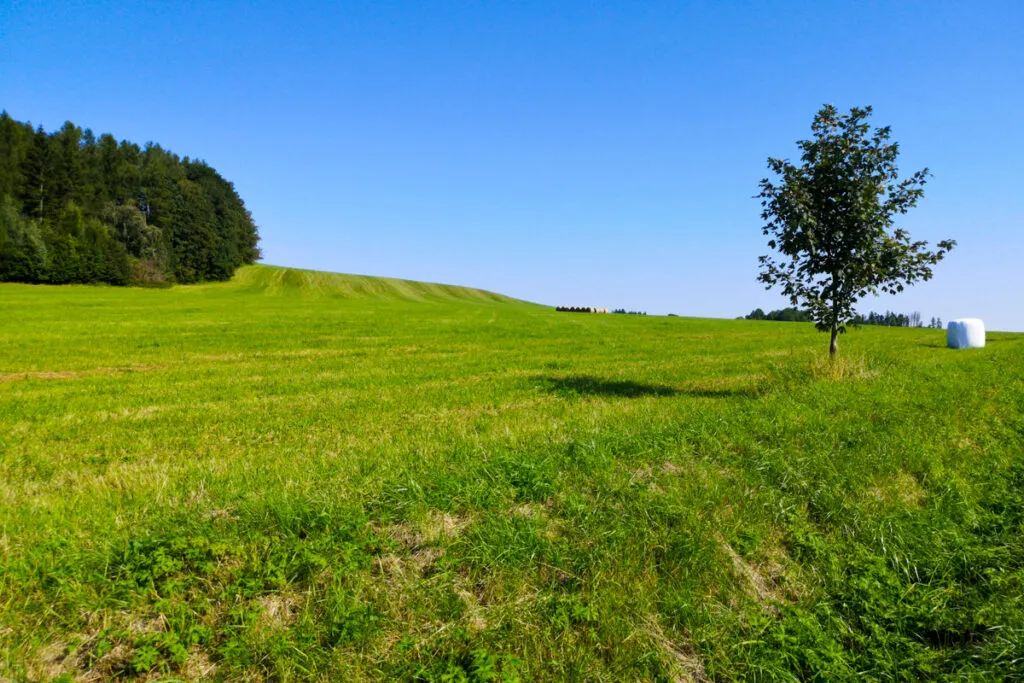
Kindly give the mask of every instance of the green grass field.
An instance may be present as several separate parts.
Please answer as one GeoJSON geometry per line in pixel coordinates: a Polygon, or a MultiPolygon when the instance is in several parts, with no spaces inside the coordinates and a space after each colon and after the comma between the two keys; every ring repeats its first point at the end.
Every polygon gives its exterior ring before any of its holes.
{"type": "Polygon", "coordinates": [[[252,266],[229,283],[161,289],[0,285],[0,676],[20,680],[227,680],[630,681],[634,680],[1024,678],[1024,335],[991,334],[985,350],[949,351],[938,330],[863,328],[841,338],[841,364],[827,364],[827,337],[802,324],[562,313],[477,290],[252,266]]]}

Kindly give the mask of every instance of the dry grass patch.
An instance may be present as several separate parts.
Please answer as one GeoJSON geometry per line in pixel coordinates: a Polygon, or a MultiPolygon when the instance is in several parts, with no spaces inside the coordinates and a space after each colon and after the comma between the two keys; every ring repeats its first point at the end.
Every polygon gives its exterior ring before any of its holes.
{"type": "Polygon", "coordinates": [[[663,660],[671,672],[673,683],[704,683],[710,680],[707,676],[704,667],[693,648],[687,644],[676,642],[667,637],[656,617],[652,615],[644,620],[643,630],[645,635],[656,645],[663,655],[663,660]]]}
{"type": "Polygon", "coordinates": [[[488,621],[486,617],[486,608],[482,606],[478,596],[464,587],[459,587],[456,583],[455,590],[456,594],[464,604],[465,612],[463,619],[465,625],[468,631],[473,632],[479,632],[487,630],[488,626],[488,621]]]}
{"type": "Polygon", "coordinates": [[[100,367],[91,369],[75,371],[30,371],[7,373],[0,374],[0,383],[31,380],[48,380],[79,379],[87,377],[151,371],[163,368],[163,365],[134,365],[122,367],[100,367]]]}
{"type": "Polygon", "coordinates": [[[666,461],[662,464],[661,469],[664,473],[672,475],[677,475],[682,474],[686,471],[684,468],[677,465],[669,461],[666,461]]]}
{"type": "MultiPolygon", "coordinates": [[[[48,681],[66,674],[72,673],[76,670],[74,654],[75,649],[63,640],[58,640],[37,649],[26,667],[27,677],[31,679],[48,681]]],[[[8,680],[1,677],[0,680],[8,680]]]]}
{"type": "Polygon", "coordinates": [[[185,680],[190,681],[199,681],[214,680],[216,677],[217,665],[211,661],[209,655],[198,648],[195,647],[190,649],[188,659],[182,673],[185,680]]]}
{"type": "MultiPolygon", "coordinates": [[[[91,626],[87,634],[65,640],[56,640],[37,649],[27,663],[26,670],[28,680],[50,680],[63,676],[71,676],[76,682],[89,683],[121,679],[131,667],[132,648],[119,640],[97,657],[97,647],[106,632],[112,628],[119,628],[130,634],[162,633],[167,630],[167,620],[162,616],[146,617],[128,612],[104,612],[90,615],[91,626]]],[[[156,670],[145,674],[134,676],[133,680],[146,681],[162,679],[156,670]]]]}
{"type": "Polygon", "coordinates": [[[729,558],[735,573],[742,580],[741,584],[745,592],[766,610],[773,613],[777,611],[777,605],[795,601],[798,597],[797,587],[790,579],[787,565],[791,564],[783,550],[779,547],[770,543],[764,544],[757,550],[754,557],[744,558],[726,541],[719,539],[719,545],[729,558]]]}
{"type": "Polygon", "coordinates": [[[255,603],[261,610],[261,626],[273,628],[287,628],[293,625],[296,621],[302,605],[305,599],[302,595],[294,593],[272,593],[256,599],[255,603]]]}
{"type": "Polygon", "coordinates": [[[512,515],[529,519],[540,520],[544,520],[548,519],[548,512],[546,506],[538,503],[525,503],[513,507],[510,511],[512,515]]]}
{"type": "Polygon", "coordinates": [[[418,526],[418,532],[422,543],[433,543],[460,535],[471,523],[472,519],[468,516],[432,511],[418,526]]]}
{"type": "Polygon", "coordinates": [[[814,357],[810,364],[810,370],[813,377],[820,380],[832,381],[873,379],[879,376],[879,371],[869,367],[866,356],[858,356],[852,357],[840,355],[833,358],[826,356],[820,355],[814,357]]]}
{"type": "Polygon", "coordinates": [[[870,498],[886,507],[897,505],[907,507],[921,507],[927,494],[917,479],[908,473],[902,470],[893,475],[887,476],[867,491],[870,498]]]}

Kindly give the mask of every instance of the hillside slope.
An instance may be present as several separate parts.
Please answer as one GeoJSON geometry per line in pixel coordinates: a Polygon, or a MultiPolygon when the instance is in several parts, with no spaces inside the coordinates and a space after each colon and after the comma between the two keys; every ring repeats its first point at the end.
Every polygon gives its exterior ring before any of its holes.
{"type": "Polygon", "coordinates": [[[298,269],[259,264],[240,268],[227,286],[259,291],[268,295],[284,296],[291,295],[306,295],[353,299],[372,299],[414,301],[480,302],[499,303],[527,303],[499,294],[474,288],[380,277],[357,275],[298,269]]]}

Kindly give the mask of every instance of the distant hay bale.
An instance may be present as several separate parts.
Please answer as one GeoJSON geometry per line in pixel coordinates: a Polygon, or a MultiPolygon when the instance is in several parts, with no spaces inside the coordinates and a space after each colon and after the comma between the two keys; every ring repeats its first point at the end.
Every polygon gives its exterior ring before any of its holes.
{"type": "Polygon", "coordinates": [[[985,347],[985,330],[983,320],[974,318],[966,318],[964,319],[957,319],[949,322],[947,328],[947,344],[951,349],[980,348],[985,347]]]}

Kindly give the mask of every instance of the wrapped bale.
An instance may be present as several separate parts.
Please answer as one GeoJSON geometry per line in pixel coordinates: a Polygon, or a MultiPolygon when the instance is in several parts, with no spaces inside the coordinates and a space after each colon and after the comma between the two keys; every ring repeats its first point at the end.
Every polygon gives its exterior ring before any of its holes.
{"type": "Polygon", "coordinates": [[[957,319],[949,322],[947,328],[947,345],[952,349],[975,348],[983,348],[985,344],[985,328],[982,320],[971,318],[957,319]]]}

